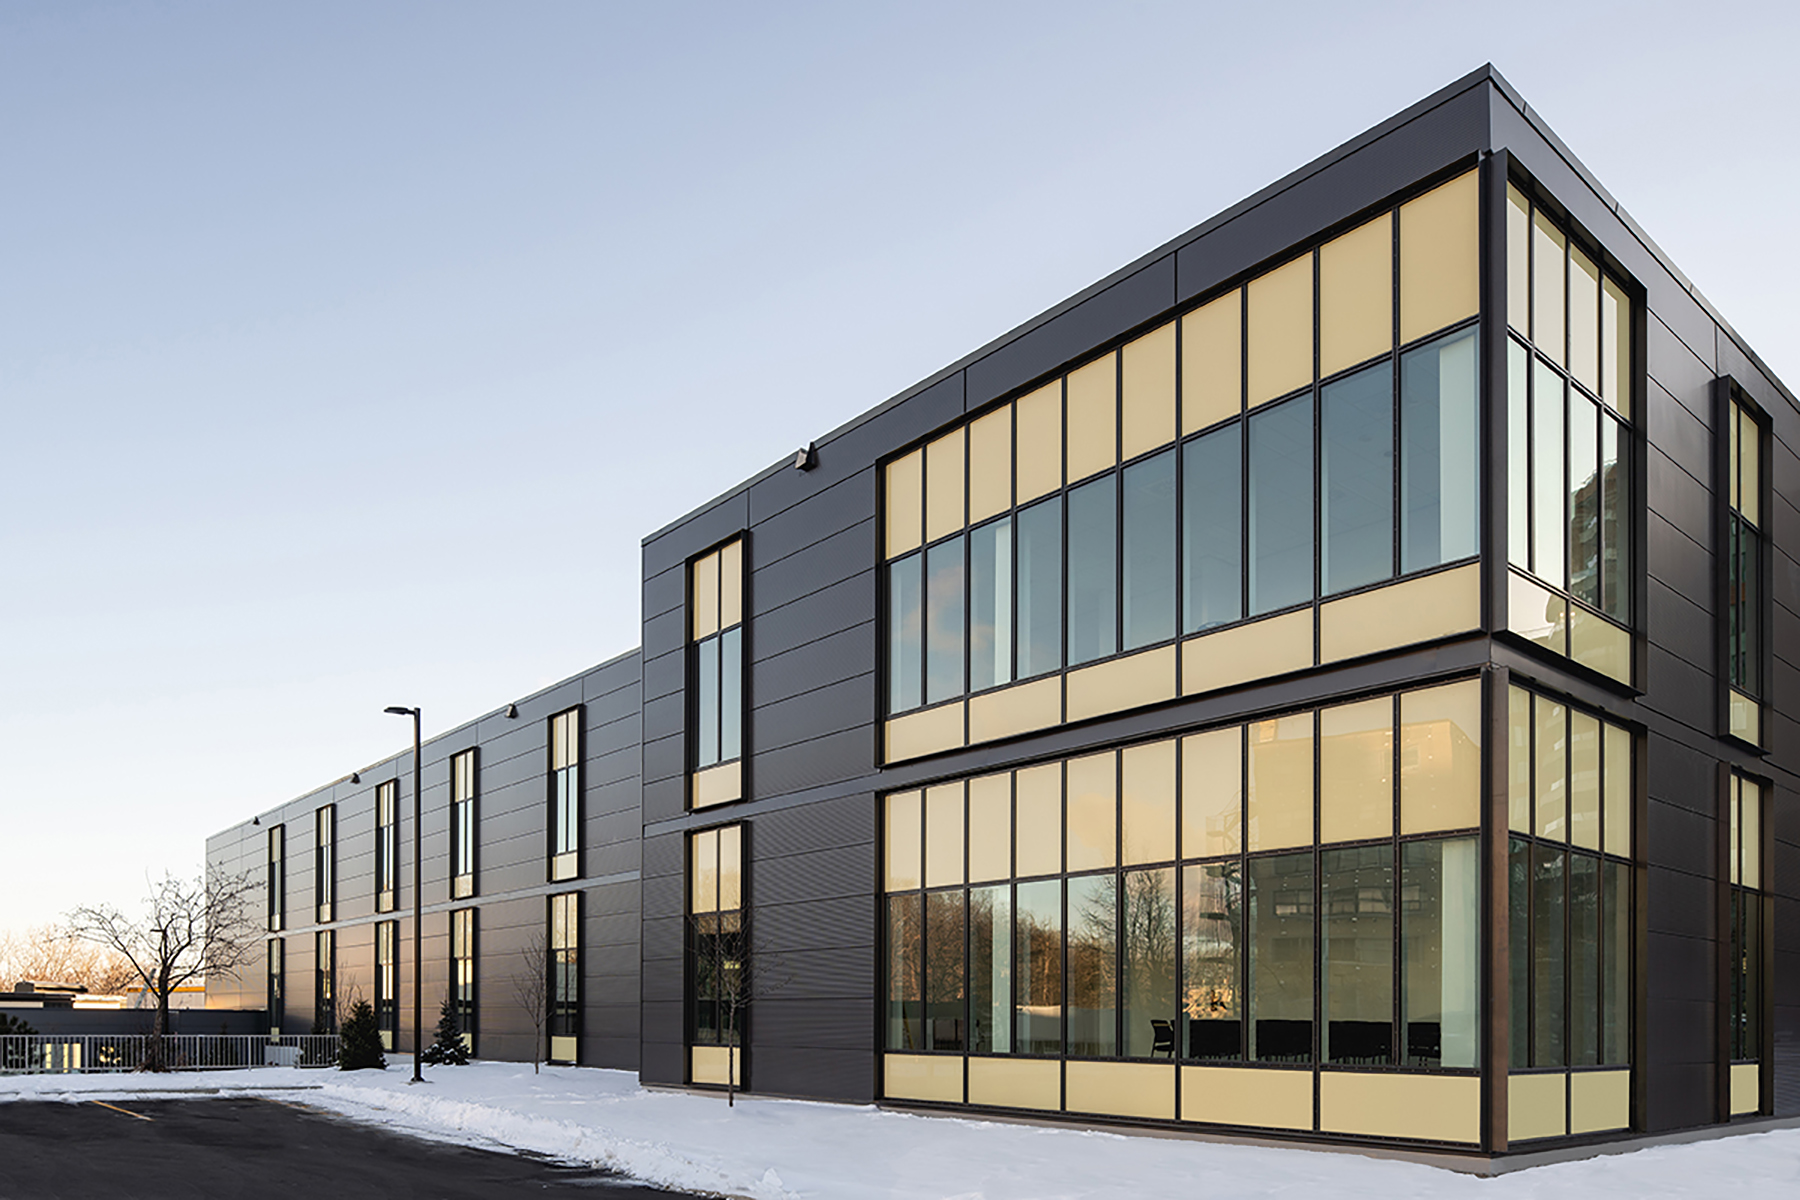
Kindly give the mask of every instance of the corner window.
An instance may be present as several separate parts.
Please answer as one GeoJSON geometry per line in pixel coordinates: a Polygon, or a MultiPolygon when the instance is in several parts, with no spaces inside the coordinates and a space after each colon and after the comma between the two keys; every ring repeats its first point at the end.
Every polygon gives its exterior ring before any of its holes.
{"type": "Polygon", "coordinates": [[[1633,494],[1631,306],[1623,285],[1599,265],[1601,258],[1565,230],[1558,219],[1508,186],[1508,556],[1515,575],[1509,591],[1509,626],[1516,634],[1623,682],[1631,679],[1630,635],[1633,570],[1631,508],[1633,494]]]}
{"type": "Polygon", "coordinates": [[[375,818],[376,822],[375,867],[376,911],[381,912],[392,911],[397,903],[398,855],[398,781],[388,781],[378,785],[375,792],[375,818]]]}
{"type": "Polygon", "coordinates": [[[693,1053],[690,1074],[695,1083],[726,1083],[723,1071],[736,1069],[738,1064],[719,1061],[720,1050],[743,1045],[746,976],[744,972],[744,895],[742,865],[743,827],[733,825],[692,834],[689,841],[689,943],[691,955],[689,1015],[693,1053]]]}
{"type": "Polygon", "coordinates": [[[1513,1070],[1630,1064],[1632,949],[1632,737],[1627,730],[1559,700],[1515,686],[1508,693],[1509,893],[1511,1064],[1513,1070]]]}
{"type": "Polygon", "coordinates": [[[741,760],[744,707],[744,543],[740,537],[696,559],[690,565],[691,624],[689,662],[691,709],[691,754],[690,806],[696,808],[738,799],[742,794],[741,760]]]}
{"type": "Polygon", "coordinates": [[[1721,381],[1723,433],[1721,450],[1723,518],[1722,611],[1719,618],[1725,683],[1723,732],[1753,745],[1761,746],[1768,655],[1765,625],[1768,590],[1766,585],[1764,519],[1767,510],[1764,424],[1760,415],[1728,379],[1721,381]]]}
{"type": "Polygon", "coordinates": [[[314,872],[316,919],[320,924],[334,920],[336,870],[336,816],[335,805],[328,805],[315,810],[315,853],[314,872]]]}
{"type": "Polygon", "coordinates": [[[451,840],[450,867],[451,896],[457,900],[475,895],[476,813],[476,750],[472,748],[454,755],[450,760],[451,790],[450,828],[451,840]]]}
{"type": "Polygon", "coordinates": [[[577,1062],[581,1011],[580,948],[580,893],[569,893],[549,897],[549,1001],[548,1030],[550,1041],[549,1059],[554,1062],[577,1062]]]}
{"type": "Polygon", "coordinates": [[[550,744],[549,819],[549,879],[554,880],[572,879],[579,875],[579,833],[581,814],[581,708],[577,707],[552,717],[549,726],[550,744]]]}
{"type": "Polygon", "coordinates": [[[286,873],[285,850],[285,825],[277,825],[267,831],[267,928],[272,931],[283,930],[285,923],[285,891],[286,873]]]}

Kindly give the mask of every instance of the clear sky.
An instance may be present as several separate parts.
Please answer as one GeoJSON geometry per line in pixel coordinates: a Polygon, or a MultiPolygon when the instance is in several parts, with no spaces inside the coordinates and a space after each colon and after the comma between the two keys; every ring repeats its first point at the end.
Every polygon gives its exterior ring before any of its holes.
{"type": "Polygon", "coordinates": [[[0,929],[48,921],[79,901],[134,901],[148,872],[196,869],[206,835],[401,748],[410,731],[384,705],[421,705],[434,733],[636,645],[640,537],[1174,235],[1488,60],[1499,68],[1778,372],[1800,386],[1796,35],[1796,5],[1730,3],[977,3],[165,3],[0,0],[0,929]]]}

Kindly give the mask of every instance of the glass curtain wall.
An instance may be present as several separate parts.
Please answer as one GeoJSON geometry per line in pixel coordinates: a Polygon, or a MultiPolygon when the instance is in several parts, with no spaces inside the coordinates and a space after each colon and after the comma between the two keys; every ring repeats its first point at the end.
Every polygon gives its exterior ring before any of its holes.
{"type": "Polygon", "coordinates": [[[886,1049],[897,1052],[1468,1070],[1477,1063],[1481,683],[1469,680],[889,795],[884,800],[886,1049]]]}
{"type": "Polygon", "coordinates": [[[900,714],[1467,560],[1477,554],[1478,378],[1475,289],[1475,187],[1472,173],[1404,205],[887,463],[883,468],[888,712],[900,714]],[[1393,270],[1430,255],[1439,272],[1393,270]]]}
{"type": "Polygon", "coordinates": [[[1512,1020],[1510,1061],[1513,1069],[1614,1066],[1630,1064],[1631,978],[1632,737],[1627,730],[1559,700],[1515,686],[1508,693],[1510,990],[1512,1020]]]}

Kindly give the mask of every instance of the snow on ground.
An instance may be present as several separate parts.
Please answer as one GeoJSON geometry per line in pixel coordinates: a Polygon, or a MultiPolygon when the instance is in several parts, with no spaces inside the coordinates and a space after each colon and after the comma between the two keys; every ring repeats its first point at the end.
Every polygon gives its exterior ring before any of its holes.
{"type": "Polygon", "coordinates": [[[631,1072],[548,1067],[536,1076],[528,1065],[492,1063],[428,1069],[426,1086],[409,1087],[410,1063],[402,1057],[385,1072],[341,1072],[274,1068],[164,1076],[0,1076],[0,1100],[128,1100],[212,1092],[263,1093],[434,1138],[490,1147],[505,1147],[605,1168],[669,1188],[762,1200],[1131,1200],[1262,1197],[1380,1197],[1384,1200],[1589,1200],[1616,1197],[1800,1197],[1800,1129],[1754,1134],[1602,1157],[1482,1179],[1420,1165],[1343,1153],[1231,1145],[1188,1140],[883,1112],[872,1107],[741,1098],[733,1110],[718,1096],[646,1091],[631,1072]]]}

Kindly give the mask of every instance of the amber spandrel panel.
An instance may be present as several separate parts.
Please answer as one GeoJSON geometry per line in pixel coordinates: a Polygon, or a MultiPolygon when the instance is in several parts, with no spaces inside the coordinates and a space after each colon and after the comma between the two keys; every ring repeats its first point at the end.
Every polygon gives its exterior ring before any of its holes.
{"type": "Polygon", "coordinates": [[[968,781],[968,846],[969,880],[975,883],[1006,879],[1012,875],[1012,775],[1004,773],[978,777],[968,781]]]}
{"type": "Polygon", "coordinates": [[[1309,845],[1313,842],[1314,757],[1313,752],[1313,714],[1307,713],[1254,723],[1248,728],[1249,760],[1248,822],[1250,851],[1309,845]]]}
{"type": "Polygon", "coordinates": [[[709,636],[719,629],[719,554],[714,552],[695,560],[692,569],[692,637],[697,640],[709,636]]]}
{"type": "Polygon", "coordinates": [[[1124,345],[1122,355],[1121,432],[1121,458],[1127,460],[1173,441],[1176,436],[1176,391],[1177,323],[1169,322],[1124,345]]]}
{"type": "Polygon", "coordinates": [[[1632,361],[1630,301],[1622,289],[1610,279],[1605,279],[1602,286],[1601,309],[1601,393],[1604,400],[1628,420],[1631,416],[1630,374],[1632,361]]]}
{"type": "Polygon", "coordinates": [[[721,911],[731,911],[742,908],[742,826],[734,825],[719,829],[719,907],[721,911]]]}
{"type": "Polygon", "coordinates": [[[1321,376],[1328,376],[1390,350],[1393,345],[1393,222],[1390,214],[1383,215],[1325,244],[1320,250],[1319,281],[1319,348],[1321,376]]]}
{"type": "Polygon", "coordinates": [[[1243,295],[1241,289],[1229,292],[1181,318],[1181,426],[1184,436],[1240,414],[1242,407],[1242,311],[1243,295]]]}
{"type": "Polygon", "coordinates": [[[1508,686],[1508,826],[1510,830],[1525,834],[1531,834],[1531,791],[1533,772],[1531,745],[1532,721],[1531,694],[1516,686],[1508,686]]]}
{"type": "Polygon", "coordinates": [[[1535,746],[1535,831],[1537,836],[1560,841],[1567,841],[1567,709],[1540,696],[1534,696],[1535,746]]]}
{"type": "Polygon", "coordinates": [[[1571,715],[1569,812],[1570,840],[1575,846],[1596,850],[1600,848],[1601,783],[1600,774],[1601,744],[1601,722],[1585,712],[1573,711],[1571,715]]]}
{"type": "Polygon", "coordinates": [[[1392,836],[1394,803],[1394,702],[1390,696],[1325,708],[1320,712],[1320,840],[1326,843],[1392,836]]]}
{"type": "Polygon", "coordinates": [[[1404,693],[1401,698],[1401,833],[1405,835],[1440,830],[1475,828],[1481,824],[1482,689],[1478,679],[1467,679],[1437,687],[1404,693]]]}
{"type": "Polygon", "coordinates": [[[1059,762],[1020,770],[1015,773],[1016,830],[1015,834],[1016,874],[1020,877],[1056,874],[1063,870],[1063,767],[1059,762]]]}
{"type": "Polygon", "coordinates": [[[922,859],[921,792],[913,791],[888,796],[886,800],[885,829],[885,885],[888,891],[910,890],[922,886],[922,859]]]}
{"type": "Polygon", "coordinates": [[[1035,390],[1016,402],[1016,467],[1017,501],[1020,505],[1061,488],[1064,477],[1063,450],[1063,382],[1059,379],[1035,390]]]}
{"type": "Polygon", "coordinates": [[[1533,223],[1533,319],[1532,340],[1539,350],[1559,365],[1564,364],[1567,334],[1565,296],[1567,266],[1566,237],[1544,213],[1536,212],[1533,223]]]}
{"type": "Polygon", "coordinates": [[[969,522],[974,524],[1004,511],[1012,505],[1013,405],[1006,405],[969,425],[968,466],[969,522]]]}
{"type": "Polygon", "coordinates": [[[719,587],[719,628],[727,629],[742,622],[743,568],[743,544],[741,540],[735,540],[721,547],[718,553],[719,587]]]}
{"type": "Polygon", "coordinates": [[[923,541],[924,452],[921,448],[888,464],[885,471],[885,548],[887,557],[893,558],[918,547],[923,541]]]}
{"type": "Polygon", "coordinates": [[[1242,816],[1243,726],[1232,727],[1189,736],[1182,740],[1181,767],[1182,858],[1211,857],[1239,853],[1242,840],[1242,816]]]}
{"type": "Polygon", "coordinates": [[[1255,280],[1248,285],[1248,401],[1252,408],[1313,382],[1313,257],[1309,253],[1255,280]]]}
{"type": "Polygon", "coordinates": [[[1507,189],[1506,232],[1508,298],[1507,316],[1509,325],[1523,335],[1529,336],[1530,273],[1529,264],[1531,229],[1528,203],[1516,187],[1509,184],[1507,189]]]}
{"type": "Polygon", "coordinates": [[[1126,749],[1122,752],[1121,835],[1123,862],[1127,865],[1170,861],[1176,858],[1176,742],[1172,739],[1126,749]]]}
{"type": "Polygon", "coordinates": [[[964,526],[966,513],[965,432],[959,428],[929,443],[926,448],[925,479],[925,539],[931,542],[955,532],[964,526]]]}
{"type": "Polygon", "coordinates": [[[1109,751],[1067,761],[1067,869],[1072,872],[1115,866],[1117,859],[1117,753],[1109,751]]]}
{"type": "Polygon", "coordinates": [[[925,794],[925,887],[934,888],[964,882],[964,838],[965,834],[964,785],[961,781],[928,788],[925,794]]]}
{"type": "Polygon", "coordinates": [[[691,845],[692,863],[691,871],[692,889],[690,908],[695,914],[718,911],[718,830],[709,830],[694,835],[691,845]]]}
{"type": "Polygon", "coordinates": [[[1068,479],[1072,483],[1116,465],[1118,461],[1117,425],[1118,421],[1117,354],[1109,354],[1070,373],[1067,379],[1067,415],[1066,422],[1068,479]]]}
{"type": "Polygon", "coordinates": [[[1632,848],[1631,796],[1633,772],[1631,734],[1621,727],[1607,723],[1604,730],[1603,789],[1603,832],[1605,853],[1629,858],[1632,848]]]}
{"type": "Polygon", "coordinates": [[[1400,340],[1404,344],[1476,314],[1479,308],[1479,173],[1472,170],[1403,205],[1400,214],[1400,340]]]}
{"type": "Polygon", "coordinates": [[[1568,368],[1572,376],[1590,391],[1598,394],[1600,387],[1600,273],[1596,264],[1578,248],[1571,247],[1570,258],[1568,302],[1569,354],[1568,368]]]}

